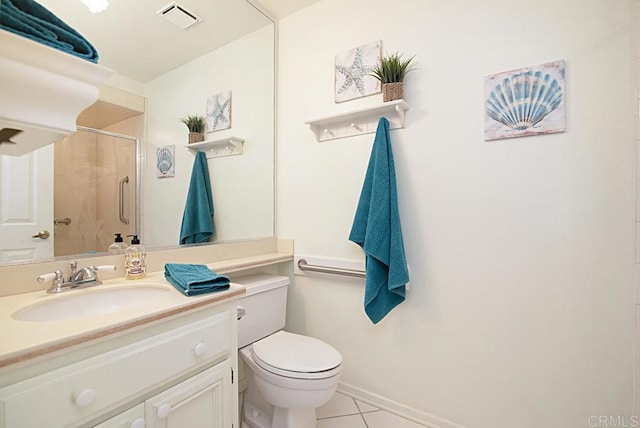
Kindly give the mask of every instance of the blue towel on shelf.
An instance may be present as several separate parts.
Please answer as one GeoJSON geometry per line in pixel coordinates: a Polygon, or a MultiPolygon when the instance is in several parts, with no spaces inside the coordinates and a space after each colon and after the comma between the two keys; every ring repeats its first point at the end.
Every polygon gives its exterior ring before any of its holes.
{"type": "Polygon", "coordinates": [[[206,156],[204,152],[198,152],[195,158],[190,181],[180,234],[180,244],[202,243],[208,242],[215,232],[213,220],[214,208],[208,166],[206,156]]]}
{"type": "Polygon", "coordinates": [[[165,278],[179,291],[186,296],[192,296],[229,289],[230,284],[230,279],[224,275],[220,275],[209,269],[206,265],[190,264],[184,264],[166,263],[164,272],[165,278]]]}
{"type": "Polygon", "coordinates": [[[398,207],[394,164],[389,132],[389,121],[384,117],[379,120],[367,171],[349,239],[362,247],[366,256],[366,280],[364,306],[366,314],[375,325],[396,306],[405,300],[405,285],[410,281],[406,262],[398,207]]]}
{"type": "Polygon", "coordinates": [[[0,28],[13,33],[92,62],[97,63],[99,58],[98,53],[94,46],[80,34],[48,10],[33,0],[0,0],[0,28]]]}

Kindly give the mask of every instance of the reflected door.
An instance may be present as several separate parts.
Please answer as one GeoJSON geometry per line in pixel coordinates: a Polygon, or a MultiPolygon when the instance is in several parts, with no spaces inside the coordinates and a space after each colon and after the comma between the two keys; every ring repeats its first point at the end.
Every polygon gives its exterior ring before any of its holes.
{"type": "Polygon", "coordinates": [[[53,145],[49,145],[38,150],[18,157],[4,155],[0,156],[0,258],[1,262],[39,258],[53,257],[54,244],[53,231],[53,145]]]}

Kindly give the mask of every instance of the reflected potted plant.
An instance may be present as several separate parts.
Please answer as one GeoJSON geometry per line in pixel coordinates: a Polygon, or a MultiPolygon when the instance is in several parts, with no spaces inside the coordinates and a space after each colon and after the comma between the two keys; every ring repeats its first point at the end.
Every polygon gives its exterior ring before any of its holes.
{"type": "Polygon", "coordinates": [[[188,115],[180,120],[186,125],[189,131],[189,137],[188,142],[189,144],[204,141],[204,136],[205,118],[200,115],[188,115]]]}
{"type": "Polygon", "coordinates": [[[407,59],[403,59],[402,54],[396,53],[386,55],[381,57],[379,62],[376,67],[372,72],[371,75],[382,82],[383,102],[391,101],[403,98],[403,81],[407,73],[415,69],[413,62],[415,55],[407,59]]]}

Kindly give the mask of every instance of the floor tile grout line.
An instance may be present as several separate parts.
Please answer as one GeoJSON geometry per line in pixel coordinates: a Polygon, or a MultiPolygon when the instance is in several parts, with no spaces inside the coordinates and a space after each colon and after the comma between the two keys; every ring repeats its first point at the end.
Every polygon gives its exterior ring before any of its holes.
{"type": "Polygon", "coordinates": [[[355,416],[362,413],[357,412],[355,413],[351,413],[338,415],[330,416],[319,418],[316,419],[318,420],[334,419],[338,418],[350,416],[355,416]]]}
{"type": "Polygon", "coordinates": [[[363,421],[366,428],[369,428],[368,424],[365,418],[364,417],[363,413],[361,411],[360,415],[363,421]]]}

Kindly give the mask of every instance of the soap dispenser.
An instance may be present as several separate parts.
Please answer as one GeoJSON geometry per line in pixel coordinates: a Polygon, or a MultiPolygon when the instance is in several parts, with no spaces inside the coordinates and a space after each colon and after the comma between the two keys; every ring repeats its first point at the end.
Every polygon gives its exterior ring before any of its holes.
{"type": "Polygon", "coordinates": [[[126,248],[126,246],[123,241],[123,239],[120,233],[116,233],[115,235],[114,242],[109,246],[108,251],[110,254],[114,255],[119,254],[123,254],[126,248]]]}
{"type": "Polygon", "coordinates": [[[131,241],[131,245],[125,249],[124,253],[125,257],[125,279],[142,279],[146,274],[146,253],[145,248],[141,245],[137,235],[127,235],[133,237],[131,241]]]}

